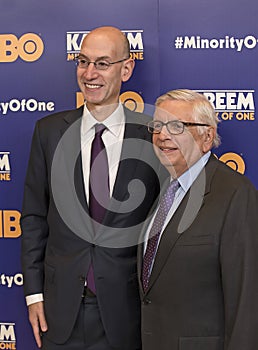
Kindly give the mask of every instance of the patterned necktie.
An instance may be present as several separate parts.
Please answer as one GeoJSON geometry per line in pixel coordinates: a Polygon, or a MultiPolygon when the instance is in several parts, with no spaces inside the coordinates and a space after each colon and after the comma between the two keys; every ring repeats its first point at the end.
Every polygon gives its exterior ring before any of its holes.
{"type": "Polygon", "coordinates": [[[145,254],[143,259],[142,276],[142,281],[144,292],[148,288],[150,273],[150,271],[157,248],[160,234],[168,213],[171,207],[174,200],[175,194],[179,186],[178,180],[173,180],[170,184],[165,193],[161,199],[159,208],[156,215],[151,228],[145,254]]]}
{"type": "MultiPolygon", "coordinates": [[[[89,213],[93,220],[93,226],[96,232],[99,226],[103,221],[106,211],[107,206],[110,199],[109,182],[109,175],[108,162],[107,155],[104,143],[102,139],[102,135],[106,127],[102,124],[95,124],[95,137],[92,143],[91,152],[90,170],[89,189],[89,213]]],[[[96,289],[95,285],[94,276],[93,265],[91,264],[88,271],[87,276],[87,286],[92,292],[96,293],[96,289]]]]}

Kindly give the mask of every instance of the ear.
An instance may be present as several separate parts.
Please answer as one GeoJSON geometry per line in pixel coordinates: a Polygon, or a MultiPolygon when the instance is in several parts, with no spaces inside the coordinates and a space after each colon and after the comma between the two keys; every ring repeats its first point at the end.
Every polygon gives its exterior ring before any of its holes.
{"type": "Polygon", "coordinates": [[[205,131],[203,135],[203,140],[202,149],[204,153],[208,152],[212,147],[213,146],[213,142],[215,137],[215,128],[211,126],[205,130],[205,131]]]}
{"type": "Polygon", "coordinates": [[[133,72],[133,71],[135,64],[134,60],[130,58],[124,62],[121,70],[121,78],[122,82],[125,82],[129,80],[133,72]]]}

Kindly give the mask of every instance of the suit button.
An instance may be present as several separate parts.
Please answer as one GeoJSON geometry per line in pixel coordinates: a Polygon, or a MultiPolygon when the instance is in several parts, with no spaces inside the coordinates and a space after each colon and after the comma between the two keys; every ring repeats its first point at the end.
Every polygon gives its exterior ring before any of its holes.
{"type": "Polygon", "coordinates": [[[144,301],[143,299],[143,304],[146,305],[147,305],[151,304],[151,300],[149,299],[145,299],[144,301]]]}

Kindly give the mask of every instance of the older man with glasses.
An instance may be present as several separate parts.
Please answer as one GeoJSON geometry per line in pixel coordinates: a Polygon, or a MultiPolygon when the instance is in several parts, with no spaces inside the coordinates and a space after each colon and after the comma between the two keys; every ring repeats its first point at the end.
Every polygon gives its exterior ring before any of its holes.
{"type": "Polygon", "coordinates": [[[256,350],[258,342],[258,278],[258,214],[257,191],[250,181],[221,162],[211,153],[211,148],[219,145],[220,139],[217,133],[218,118],[211,104],[202,94],[189,90],[175,90],[158,97],[153,121],[148,123],[148,128],[153,137],[155,151],[160,161],[170,173],[170,178],[156,211],[146,223],[143,233],[143,244],[139,247],[138,262],[139,280],[142,303],[142,350],[256,350]]]}

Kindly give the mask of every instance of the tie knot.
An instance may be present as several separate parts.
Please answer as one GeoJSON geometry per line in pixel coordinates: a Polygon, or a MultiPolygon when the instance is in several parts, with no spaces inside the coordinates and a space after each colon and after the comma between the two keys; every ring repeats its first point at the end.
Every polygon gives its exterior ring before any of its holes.
{"type": "Polygon", "coordinates": [[[101,124],[95,124],[95,135],[97,135],[101,137],[103,133],[106,128],[105,125],[101,124]]]}
{"type": "Polygon", "coordinates": [[[179,183],[178,180],[174,180],[172,181],[171,181],[166,191],[166,194],[175,194],[175,193],[179,187],[179,183]]]}
{"type": "Polygon", "coordinates": [[[176,192],[179,187],[179,183],[178,180],[174,180],[172,181],[171,181],[168,188],[170,189],[170,191],[176,192]]]}
{"type": "Polygon", "coordinates": [[[176,191],[178,190],[179,186],[179,182],[177,180],[173,180],[169,185],[164,195],[161,200],[161,205],[165,203],[167,204],[165,205],[171,206],[172,203],[174,199],[176,191]]]}

